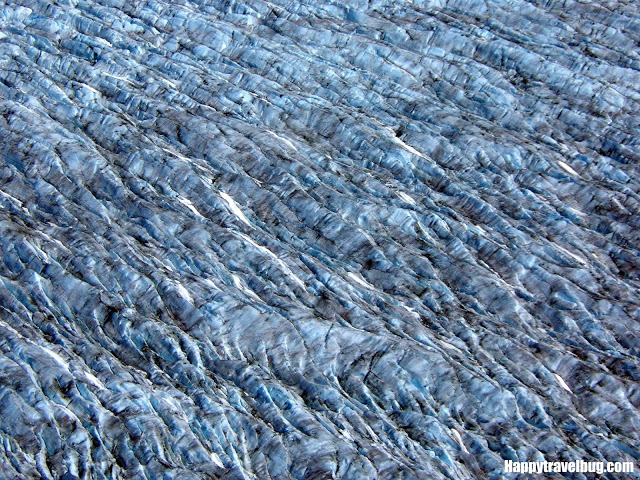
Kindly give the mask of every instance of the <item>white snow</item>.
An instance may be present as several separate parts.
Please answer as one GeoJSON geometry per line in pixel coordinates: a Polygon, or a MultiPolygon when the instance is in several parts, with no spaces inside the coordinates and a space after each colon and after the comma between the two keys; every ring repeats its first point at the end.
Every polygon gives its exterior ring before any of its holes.
{"type": "Polygon", "coordinates": [[[297,149],[293,143],[287,139],[279,135],[272,131],[268,131],[270,134],[279,139],[285,143],[293,149],[297,151],[297,149]]]}
{"type": "Polygon", "coordinates": [[[161,147],[162,150],[182,160],[186,161],[191,162],[191,159],[171,150],[161,147]]]}
{"type": "Polygon", "coordinates": [[[574,259],[578,262],[583,265],[586,265],[586,261],[574,253],[556,243],[554,245],[561,251],[567,255],[574,259]]]}
{"type": "Polygon", "coordinates": [[[43,346],[43,350],[47,353],[62,367],[68,371],[69,371],[69,366],[67,362],[58,354],[47,347],[43,346]]]}
{"type": "Polygon", "coordinates": [[[181,283],[177,283],[176,285],[176,289],[180,295],[191,303],[193,303],[193,299],[191,295],[188,291],[181,283]]]}
{"type": "Polygon", "coordinates": [[[286,264],[276,255],[267,248],[258,244],[252,239],[248,236],[240,232],[233,232],[242,238],[256,248],[262,252],[266,254],[276,261],[286,274],[292,278],[297,283],[303,288],[305,288],[305,284],[298,276],[294,274],[286,264]]]}
{"type": "Polygon", "coordinates": [[[220,468],[224,468],[224,466],[218,455],[214,452],[211,452],[210,455],[211,459],[215,465],[219,467],[220,468]]]}
{"type": "Polygon", "coordinates": [[[234,274],[232,274],[233,284],[234,282],[235,287],[241,290],[254,299],[259,301],[262,302],[262,299],[254,292],[250,289],[244,285],[238,276],[234,274]]]}
{"type": "Polygon", "coordinates": [[[85,370],[84,374],[87,379],[95,386],[101,389],[105,389],[105,387],[103,383],[96,377],[91,373],[86,371],[85,370]]]}
{"type": "Polygon", "coordinates": [[[228,194],[224,192],[220,192],[220,196],[224,199],[227,204],[229,209],[244,223],[249,226],[252,227],[251,223],[249,221],[240,209],[234,200],[228,194]]]}
{"type": "Polygon", "coordinates": [[[555,373],[553,373],[554,376],[557,381],[561,387],[570,393],[573,394],[572,390],[569,387],[561,376],[555,373]]]}
{"type": "Polygon", "coordinates": [[[188,208],[197,216],[204,219],[204,217],[195,207],[191,201],[185,198],[178,196],[177,195],[177,200],[188,208]]]}
{"type": "Polygon", "coordinates": [[[464,443],[459,432],[455,429],[451,429],[451,431],[457,442],[460,446],[463,451],[463,452],[468,454],[469,452],[464,443]]]}
{"type": "Polygon", "coordinates": [[[407,194],[403,192],[399,191],[394,192],[404,201],[412,205],[416,205],[416,203],[414,199],[407,194]]]}
{"type": "Polygon", "coordinates": [[[413,154],[422,158],[426,158],[425,156],[414,148],[407,144],[403,141],[397,137],[395,131],[389,127],[385,127],[390,133],[393,141],[398,144],[405,149],[413,154]]]}
{"type": "Polygon", "coordinates": [[[407,305],[402,305],[404,309],[405,309],[409,312],[414,316],[418,318],[421,316],[419,314],[414,308],[406,306],[407,305]]]}
{"type": "Polygon", "coordinates": [[[579,174],[571,167],[565,163],[561,161],[556,162],[566,171],[572,175],[575,176],[579,176],[579,174]]]}
{"type": "Polygon", "coordinates": [[[171,87],[177,90],[178,90],[178,86],[173,82],[169,80],[166,78],[162,77],[161,80],[165,83],[169,85],[171,87]]]}
{"type": "Polygon", "coordinates": [[[0,194],[9,199],[12,200],[22,207],[23,203],[23,202],[9,194],[0,190],[0,194]]]}
{"type": "Polygon", "coordinates": [[[372,290],[376,290],[376,288],[368,282],[359,274],[352,272],[350,272],[346,275],[349,277],[357,283],[364,287],[372,290]]]}

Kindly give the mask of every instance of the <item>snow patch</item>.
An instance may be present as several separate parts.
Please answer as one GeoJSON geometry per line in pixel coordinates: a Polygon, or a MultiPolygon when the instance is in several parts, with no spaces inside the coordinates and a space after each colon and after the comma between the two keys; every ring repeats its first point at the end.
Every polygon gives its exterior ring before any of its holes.
{"type": "Polygon", "coordinates": [[[557,381],[561,387],[570,393],[573,394],[572,390],[570,388],[566,383],[563,378],[559,375],[555,373],[553,373],[554,376],[557,381]]]}
{"type": "Polygon", "coordinates": [[[177,200],[184,205],[190,210],[197,216],[203,219],[204,219],[204,217],[195,207],[190,200],[187,199],[179,196],[177,196],[177,200]]]}
{"type": "Polygon", "coordinates": [[[189,292],[188,291],[182,284],[178,283],[176,285],[176,289],[180,296],[181,296],[187,300],[191,303],[193,303],[193,299],[189,292]]]}
{"type": "Polygon", "coordinates": [[[244,223],[249,226],[252,227],[251,223],[249,221],[246,217],[242,212],[234,200],[228,194],[224,192],[220,192],[220,196],[224,199],[227,204],[229,209],[244,223]]]}
{"type": "Polygon", "coordinates": [[[375,287],[365,280],[363,279],[361,275],[353,272],[350,272],[346,275],[357,283],[366,288],[373,290],[377,290],[375,287]]]}
{"type": "Polygon", "coordinates": [[[296,151],[298,151],[298,150],[292,142],[285,138],[279,135],[274,132],[270,131],[268,131],[268,133],[279,139],[286,144],[296,151]]]}
{"type": "Polygon", "coordinates": [[[63,359],[60,355],[48,348],[43,346],[44,351],[50,355],[56,362],[57,363],[66,370],[70,372],[68,363],[63,359]]]}
{"type": "Polygon", "coordinates": [[[560,161],[556,162],[560,165],[560,167],[564,169],[565,171],[574,176],[579,176],[579,174],[571,167],[564,162],[560,161]]]}
{"type": "Polygon", "coordinates": [[[459,432],[455,429],[451,429],[451,432],[464,453],[469,454],[469,452],[464,443],[459,432]]]}
{"type": "Polygon", "coordinates": [[[100,389],[105,389],[105,387],[103,383],[96,377],[91,373],[89,372],[84,372],[85,377],[95,386],[100,389]]]}
{"type": "Polygon", "coordinates": [[[220,468],[224,468],[224,466],[221,460],[218,455],[214,452],[211,452],[210,455],[211,459],[215,465],[219,467],[220,468]]]}
{"type": "Polygon", "coordinates": [[[161,147],[162,150],[182,160],[186,161],[191,162],[191,159],[171,150],[161,147]]]}
{"type": "Polygon", "coordinates": [[[403,192],[399,191],[394,192],[404,201],[412,205],[416,205],[416,203],[414,199],[407,194],[403,192]]]}
{"type": "Polygon", "coordinates": [[[286,264],[276,255],[267,248],[258,244],[252,239],[248,236],[240,232],[233,232],[242,238],[256,248],[269,256],[278,263],[278,265],[282,268],[284,272],[303,288],[305,288],[305,284],[298,276],[294,274],[286,264]]]}
{"type": "Polygon", "coordinates": [[[262,299],[254,292],[250,289],[244,285],[238,276],[232,273],[232,277],[234,285],[237,289],[241,290],[247,294],[247,295],[256,300],[262,303],[262,299]]]}

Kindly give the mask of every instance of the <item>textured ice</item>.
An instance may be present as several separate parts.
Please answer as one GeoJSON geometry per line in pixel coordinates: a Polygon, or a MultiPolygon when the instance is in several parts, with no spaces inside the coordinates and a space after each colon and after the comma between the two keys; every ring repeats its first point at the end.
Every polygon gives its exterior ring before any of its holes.
{"type": "Polygon", "coordinates": [[[636,2],[417,0],[330,2],[171,0],[17,0],[0,5],[0,479],[455,479],[516,478],[503,472],[504,460],[576,460],[635,461],[640,458],[640,144],[640,23],[636,2]]]}

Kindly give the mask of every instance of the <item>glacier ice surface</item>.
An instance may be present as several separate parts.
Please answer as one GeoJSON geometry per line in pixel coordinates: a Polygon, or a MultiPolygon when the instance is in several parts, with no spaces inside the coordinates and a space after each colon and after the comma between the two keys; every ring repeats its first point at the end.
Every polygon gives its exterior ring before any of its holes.
{"type": "Polygon", "coordinates": [[[637,461],[640,456],[640,277],[639,22],[636,3],[623,1],[379,0],[344,2],[265,0],[16,0],[0,5],[0,479],[479,479],[516,478],[503,471],[504,461],[575,460],[637,461]]]}

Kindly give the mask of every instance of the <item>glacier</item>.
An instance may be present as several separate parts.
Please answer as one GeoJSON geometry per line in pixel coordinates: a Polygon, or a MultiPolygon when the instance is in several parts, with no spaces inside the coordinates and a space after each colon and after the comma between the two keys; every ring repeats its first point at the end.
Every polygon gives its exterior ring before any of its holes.
{"type": "MultiPolygon", "coordinates": [[[[0,5],[0,479],[123,479],[158,480],[493,479],[529,477],[504,471],[504,461],[630,461],[640,468],[640,25],[636,2],[613,0],[355,0],[350,2],[266,0],[15,0],[0,5]]],[[[605,474],[603,478],[639,478],[637,474],[605,474]]],[[[590,474],[572,473],[565,478],[586,479],[590,474]]]]}

